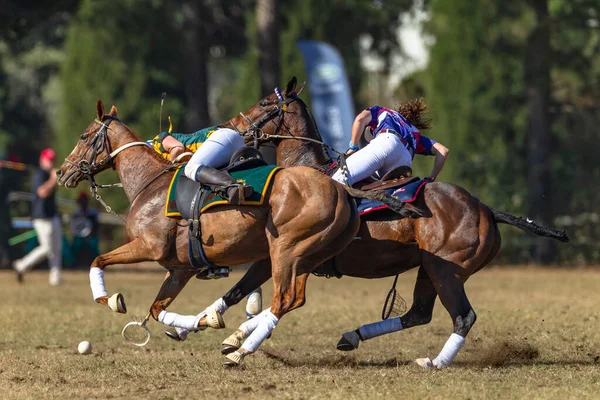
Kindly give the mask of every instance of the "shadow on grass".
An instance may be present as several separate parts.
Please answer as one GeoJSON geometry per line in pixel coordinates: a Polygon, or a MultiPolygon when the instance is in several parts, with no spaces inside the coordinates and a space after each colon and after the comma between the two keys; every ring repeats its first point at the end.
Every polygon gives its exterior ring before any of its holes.
{"type": "MultiPolygon", "coordinates": [[[[524,366],[600,366],[600,355],[589,354],[589,359],[574,360],[570,359],[554,361],[539,359],[539,350],[534,346],[528,343],[501,342],[481,351],[476,361],[457,361],[452,365],[456,367],[489,369],[524,366]]],[[[289,355],[273,349],[261,349],[259,353],[288,367],[325,367],[335,369],[363,367],[396,368],[401,366],[416,365],[413,360],[403,360],[396,358],[391,358],[384,360],[357,360],[355,356],[346,354],[333,355],[325,358],[299,358],[294,355],[289,355]]]]}
{"type": "Polygon", "coordinates": [[[286,366],[293,367],[302,367],[306,366],[317,367],[339,368],[339,369],[351,367],[369,367],[396,368],[400,366],[412,364],[412,360],[400,360],[396,358],[390,358],[386,360],[358,360],[353,356],[343,354],[332,356],[325,358],[304,358],[288,357],[281,352],[271,349],[261,349],[259,352],[268,358],[276,361],[286,366]]]}

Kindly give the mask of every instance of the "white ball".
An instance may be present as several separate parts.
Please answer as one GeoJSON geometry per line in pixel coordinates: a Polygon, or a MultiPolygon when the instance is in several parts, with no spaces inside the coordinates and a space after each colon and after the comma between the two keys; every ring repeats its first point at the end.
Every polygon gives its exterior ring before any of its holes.
{"type": "Polygon", "coordinates": [[[92,346],[90,342],[88,341],[83,341],[79,343],[78,348],[78,352],[81,354],[90,354],[92,351],[92,346]]]}

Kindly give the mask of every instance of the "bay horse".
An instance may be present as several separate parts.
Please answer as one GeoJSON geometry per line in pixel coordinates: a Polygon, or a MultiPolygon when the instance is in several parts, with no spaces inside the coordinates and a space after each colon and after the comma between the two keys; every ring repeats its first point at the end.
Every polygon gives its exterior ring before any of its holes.
{"type": "MultiPolygon", "coordinates": [[[[232,265],[269,259],[273,268],[272,272],[280,297],[274,299],[273,312],[279,317],[303,304],[306,277],[320,263],[341,251],[354,238],[360,224],[355,205],[345,188],[310,167],[283,168],[276,174],[262,206],[243,206],[225,205],[212,208],[201,215],[201,224],[203,232],[203,247],[207,258],[217,265],[232,265]]],[[[115,312],[126,313],[125,301],[119,292],[109,297],[105,287],[103,270],[109,265],[156,261],[168,270],[166,277],[147,316],[168,325],[199,329],[208,327],[223,328],[221,315],[202,313],[196,316],[184,316],[164,311],[192,277],[198,273],[198,269],[191,268],[188,253],[188,228],[178,219],[165,217],[164,213],[167,189],[174,173],[173,165],[159,156],[151,147],[140,141],[133,131],[117,119],[117,109],[113,106],[107,115],[103,104],[99,99],[96,106],[97,118],[82,132],[76,145],[57,173],[60,184],[70,188],[76,187],[80,181],[88,179],[94,185],[93,176],[112,166],[117,172],[131,206],[126,221],[126,231],[132,241],[95,259],[90,266],[90,283],[95,302],[109,306],[115,312]]],[[[368,193],[353,191],[353,195],[371,197],[368,193]]],[[[393,207],[398,202],[381,195],[393,207]]]]}
{"type": "MultiPolygon", "coordinates": [[[[497,223],[510,224],[531,233],[567,242],[567,234],[539,226],[532,221],[494,210],[458,185],[435,181],[426,185],[417,198],[415,207],[430,210],[430,217],[409,218],[384,210],[363,217],[357,236],[343,251],[334,257],[335,268],[343,275],[364,278],[381,278],[393,276],[419,266],[411,308],[402,316],[363,326],[356,330],[344,333],[338,344],[339,350],[353,350],[358,348],[360,341],[431,322],[435,301],[438,296],[453,321],[453,332],[440,354],[432,361],[428,358],[416,360],[418,364],[426,368],[443,368],[451,364],[476,319],[476,315],[466,295],[464,285],[468,278],[489,263],[500,249],[501,238],[497,223]]],[[[277,163],[285,167],[304,165],[323,173],[330,168],[332,161],[322,141],[315,122],[305,104],[298,96],[297,82],[295,76],[288,84],[282,99],[275,94],[265,97],[251,108],[229,122],[229,126],[241,130],[253,130],[258,134],[248,137],[248,143],[270,141],[277,146],[277,163]]],[[[254,263],[240,281],[222,299],[228,307],[233,305],[270,278],[269,259],[254,263]]],[[[227,355],[226,365],[237,365],[248,352],[242,345],[242,341],[251,334],[253,326],[247,323],[223,342],[222,352],[227,355]]]]}

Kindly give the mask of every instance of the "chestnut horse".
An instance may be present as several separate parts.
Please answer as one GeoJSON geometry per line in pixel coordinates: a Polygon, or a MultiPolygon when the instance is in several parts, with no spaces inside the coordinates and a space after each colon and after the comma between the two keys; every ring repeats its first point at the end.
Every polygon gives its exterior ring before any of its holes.
{"type": "MultiPolygon", "coordinates": [[[[465,293],[464,285],[467,279],[491,261],[500,249],[501,239],[497,223],[507,223],[537,235],[568,241],[566,234],[539,226],[531,221],[493,210],[460,186],[436,181],[425,186],[415,203],[418,208],[430,210],[430,217],[404,218],[386,209],[362,218],[357,239],[334,258],[335,268],[343,275],[365,278],[381,278],[393,276],[419,266],[412,307],[403,316],[363,326],[355,331],[346,332],[338,344],[339,350],[355,350],[360,341],[430,322],[436,297],[440,297],[453,322],[453,333],[440,354],[433,362],[427,358],[418,360],[419,364],[428,368],[434,366],[440,368],[450,365],[477,317],[465,293]]],[[[283,102],[274,94],[263,99],[249,110],[228,123],[241,130],[252,129],[257,135],[249,138],[248,142],[269,140],[277,146],[277,164],[287,167],[302,165],[311,167],[323,173],[328,170],[332,162],[321,141],[316,125],[306,106],[297,95],[296,79],[292,78],[283,94],[283,102]]],[[[237,302],[270,278],[270,260],[262,260],[253,265],[242,279],[222,299],[229,307],[237,302]]],[[[237,364],[248,352],[240,344],[251,332],[250,328],[237,331],[224,341],[223,353],[235,351],[226,364],[237,364]]]]}
{"type": "MultiPolygon", "coordinates": [[[[346,188],[311,168],[297,167],[280,170],[276,175],[263,206],[238,206],[228,205],[216,207],[202,214],[203,245],[207,258],[217,265],[232,265],[270,259],[275,283],[275,295],[271,311],[277,319],[303,304],[306,280],[311,271],[322,262],[343,250],[354,237],[360,223],[354,203],[349,196],[346,188]]],[[[208,326],[219,328],[224,326],[219,315],[202,313],[197,316],[182,316],[164,311],[192,277],[200,271],[191,267],[188,255],[188,228],[182,225],[180,220],[164,216],[167,189],[173,175],[174,167],[143,142],[124,124],[117,119],[117,109],[113,106],[109,114],[105,116],[103,102],[97,101],[97,119],[89,125],[81,135],[77,144],[58,171],[59,183],[69,188],[75,188],[81,180],[89,179],[93,184],[93,176],[111,166],[117,171],[131,206],[125,226],[131,242],[95,259],[90,268],[90,282],[95,301],[109,306],[113,311],[126,313],[124,298],[118,293],[109,298],[104,285],[103,269],[109,265],[156,261],[168,270],[167,276],[150,310],[152,317],[165,324],[196,329],[208,326]]],[[[392,199],[388,203],[393,206],[399,202],[392,199]]],[[[353,191],[353,195],[365,195],[360,191],[353,191]]]]}

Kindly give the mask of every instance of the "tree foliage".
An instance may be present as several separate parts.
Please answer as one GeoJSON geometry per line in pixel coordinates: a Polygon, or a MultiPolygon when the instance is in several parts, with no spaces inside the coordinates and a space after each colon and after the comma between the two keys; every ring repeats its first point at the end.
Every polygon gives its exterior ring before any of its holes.
{"type": "MultiPolygon", "coordinates": [[[[488,0],[473,2],[464,0],[444,1],[431,1],[431,18],[426,31],[435,38],[427,70],[419,75],[425,89],[425,95],[431,107],[435,126],[433,136],[453,149],[445,179],[463,185],[491,206],[522,214],[528,212],[527,158],[539,149],[527,147],[529,131],[525,66],[528,55],[527,41],[535,25],[535,15],[529,2],[503,2],[488,0]]],[[[551,172],[551,190],[542,201],[551,202],[555,224],[566,221],[557,217],[568,214],[592,213],[597,211],[593,199],[600,195],[598,188],[584,183],[600,173],[599,164],[593,161],[597,135],[592,127],[600,122],[598,111],[599,87],[598,48],[600,39],[597,28],[600,9],[599,3],[585,0],[574,2],[555,0],[550,2],[551,85],[550,100],[551,132],[549,157],[546,161],[551,172]]],[[[527,248],[521,245],[531,239],[511,234],[514,239],[511,254],[516,258],[528,256],[527,248]]],[[[582,247],[560,247],[562,258],[572,258],[574,248],[581,254],[582,247]]],[[[588,247],[585,257],[597,259],[598,253],[588,247]]],[[[599,235],[588,230],[585,241],[599,235]]],[[[575,232],[580,228],[570,226],[575,232]]]]}
{"type": "MultiPolygon", "coordinates": [[[[36,163],[39,150],[50,145],[58,148],[60,159],[70,153],[78,135],[94,118],[96,98],[119,107],[119,116],[146,140],[157,133],[161,92],[168,92],[164,115],[171,115],[177,131],[189,131],[230,118],[253,104],[261,97],[256,6],[255,0],[126,0],[108,3],[101,0],[7,1],[0,8],[0,149],[19,154],[25,162],[36,163]]],[[[528,161],[537,150],[529,145],[531,115],[528,106],[528,62],[538,60],[527,46],[538,23],[533,0],[518,2],[494,0],[431,0],[424,2],[430,18],[424,30],[432,41],[429,66],[403,81],[400,100],[422,94],[430,106],[435,127],[429,135],[451,148],[451,157],[441,178],[464,186],[492,207],[523,215],[530,211],[528,172],[528,161]]],[[[596,160],[600,111],[600,3],[593,0],[548,0],[550,49],[549,156],[543,158],[550,173],[550,189],[540,201],[551,210],[554,223],[566,228],[575,239],[571,246],[560,246],[560,260],[600,260],[597,200],[600,189],[589,182],[600,182],[600,166],[596,160]]],[[[367,105],[365,58],[376,58],[388,67],[394,54],[403,52],[396,33],[403,14],[410,12],[416,0],[305,0],[287,3],[277,2],[278,56],[266,56],[270,71],[277,67],[281,86],[292,75],[305,80],[304,63],[296,44],[297,40],[323,40],[341,50],[357,108],[367,105]]],[[[530,238],[512,231],[504,236],[509,260],[530,260],[530,238]]],[[[107,199],[121,211],[127,209],[125,196],[107,195],[107,199]]],[[[99,181],[116,181],[109,173],[99,181]]],[[[276,31],[263,26],[266,36],[276,31]]],[[[430,159],[417,164],[430,166],[430,159]]],[[[65,190],[60,196],[76,194],[65,190]]]]}

